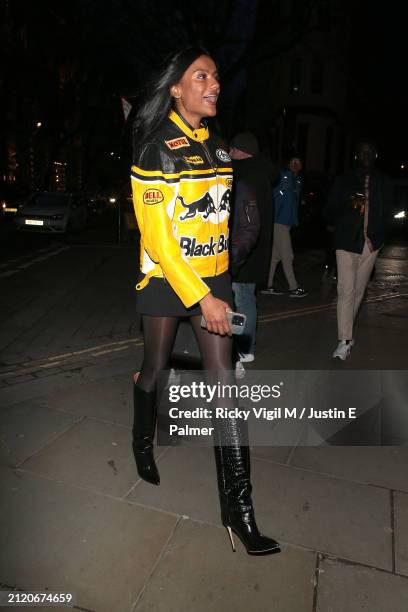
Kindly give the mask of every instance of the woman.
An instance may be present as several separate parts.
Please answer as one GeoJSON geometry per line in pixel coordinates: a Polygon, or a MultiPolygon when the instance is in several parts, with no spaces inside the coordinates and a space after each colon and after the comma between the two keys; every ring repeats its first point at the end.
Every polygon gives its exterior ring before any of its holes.
{"type": "MultiPolygon", "coordinates": [[[[148,97],[135,120],[134,164],[132,168],[132,183],[134,207],[141,235],[140,260],[143,278],[138,284],[137,310],[142,316],[144,340],[144,357],[142,369],[134,384],[134,407],[133,449],[139,476],[150,483],[159,484],[160,478],[153,454],[153,440],[156,423],[156,390],[158,373],[166,368],[175,338],[180,317],[189,317],[198,343],[204,368],[215,377],[230,376],[232,368],[230,330],[226,314],[232,304],[231,283],[228,271],[228,233],[229,197],[232,184],[231,160],[219,141],[210,134],[202,118],[216,116],[216,106],[220,88],[215,63],[203,48],[190,48],[175,54],[150,88],[148,97]],[[201,315],[205,318],[207,330],[200,326],[201,315]]],[[[228,529],[233,547],[232,530],[239,536],[249,553],[266,553],[279,552],[279,543],[260,534],[256,526],[252,507],[249,471],[249,449],[240,446],[238,423],[229,421],[221,438],[228,446],[218,443],[215,452],[223,523],[228,529]]]]}

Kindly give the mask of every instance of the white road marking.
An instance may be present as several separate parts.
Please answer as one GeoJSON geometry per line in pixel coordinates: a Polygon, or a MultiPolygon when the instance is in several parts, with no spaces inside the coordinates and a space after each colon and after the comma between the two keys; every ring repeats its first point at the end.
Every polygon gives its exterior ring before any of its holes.
{"type": "MultiPolygon", "coordinates": [[[[295,317],[299,317],[331,310],[337,308],[337,302],[331,302],[333,303],[312,306],[304,308],[269,314],[270,315],[263,315],[259,317],[259,323],[268,323],[295,317]]],[[[408,296],[408,293],[397,293],[393,292],[392,295],[388,293],[376,296],[365,298],[362,304],[379,302],[408,296]]]]}
{"type": "Polygon", "coordinates": [[[41,253],[45,252],[46,254],[39,257],[35,257],[29,261],[25,263],[19,263],[34,255],[25,255],[19,258],[13,259],[1,265],[1,267],[10,267],[10,263],[16,268],[12,270],[7,270],[0,273],[0,278],[8,277],[16,274],[22,270],[24,270],[36,264],[51,258],[71,248],[70,246],[63,246],[56,249],[54,247],[43,249],[35,250],[34,254],[41,253]]]}
{"type": "Polygon", "coordinates": [[[0,373],[0,378],[14,377],[15,376],[32,373],[41,369],[63,364],[67,362],[74,357],[79,356],[85,356],[89,354],[94,357],[124,350],[129,349],[129,345],[138,346],[143,346],[143,341],[139,337],[134,339],[129,339],[116,342],[108,343],[73,352],[52,356],[45,359],[32,362],[26,362],[14,369],[7,370],[6,372],[0,373]],[[103,349],[99,351],[98,349],[103,349]]]}

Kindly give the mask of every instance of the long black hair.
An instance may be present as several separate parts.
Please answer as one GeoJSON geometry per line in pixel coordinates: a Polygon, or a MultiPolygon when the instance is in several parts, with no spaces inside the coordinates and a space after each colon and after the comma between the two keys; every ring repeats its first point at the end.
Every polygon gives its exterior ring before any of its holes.
{"type": "Polygon", "coordinates": [[[148,84],[145,89],[146,93],[142,104],[136,115],[133,126],[133,150],[136,151],[142,142],[146,140],[153,131],[165,120],[170,110],[174,105],[174,99],[170,93],[170,88],[174,85],[178,83],[189,66],[199,57],[203,55],[212,57],[209,52],[203,47],[198,46],[194,47],[189,47],[172,54],[165,62],[165,66],[148,84]]]}

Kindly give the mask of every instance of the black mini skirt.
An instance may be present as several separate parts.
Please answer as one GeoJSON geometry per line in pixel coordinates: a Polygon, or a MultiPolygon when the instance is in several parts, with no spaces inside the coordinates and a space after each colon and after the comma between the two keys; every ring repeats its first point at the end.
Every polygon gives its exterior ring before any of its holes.
{"type": "MultiPolygon", "coordinates": [[[[189,308],[185,307],[180,299],[166,280],[162,278],[152,277],[146,287],[136,291],[136,311],[141,314],[156,316],[166,316],[187,317],[197,315],[201,315],[201,309],[198,303],[189,308]]],[[[209,287],[214,297],[222,300],[228,303],[233,309],[233,301],[231,279],[229,272],[225,272],[220,275],[212,277],[203,277],[202,279],[209,287]]]]}

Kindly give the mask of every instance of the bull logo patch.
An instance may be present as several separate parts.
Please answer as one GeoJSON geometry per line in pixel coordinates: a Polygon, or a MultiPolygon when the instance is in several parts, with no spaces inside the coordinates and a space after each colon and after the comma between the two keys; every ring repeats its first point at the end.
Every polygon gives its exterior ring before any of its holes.
{"type": "Polygon", "coordinates": [[[184,156],[184,159],[187,163],[195,165],[204,164],[204,161],[202,157],[198,155],[193,155],[195,156],[184,156]]]}
{"type": "Polygon", "coordinates": [[[223,162],[230,162],[231,160],[231,159],[227,152],[224,150],[220,148],[216,150],[216,156],[223,162]]]}
{"type": "Polygon", "coordinates": [[[189,147],[190,145],[187,138],[185,137],[181,137],[179,138],[173,139],[165,142],[169,149],[173,150],[178,149],[184,147],[189,147]]]}
{"type": "Polygon", "coordinates": [[[187,204],[182,196],[177,196],[177,198],[181,203],[182,205],[187,211],[185,215],[180,217],[180,221],[184,221],[186,219],[190,219],[195,217],[198,213],[202,213],[203,219],[207,219],[211,213],[215,213],[216,211],[213,199],[208,192],[203,197],[195,201],[187,204]]]}
{"type": "Polygon", "coordinates": [[[143,196],[143,200],[144,204],[151,205],[157,204],[162,202],[164,199],[164,197],[161,191],[157,189],[149,189],[144,192],[143,196]]]}
{"type": "Polygon", "coordinates": [[[220,202],[219,211],[227,211],[229,214],[231,206],[230,205],[230,200],[231,192],[228,188],[224,193],[220,202]]]}

